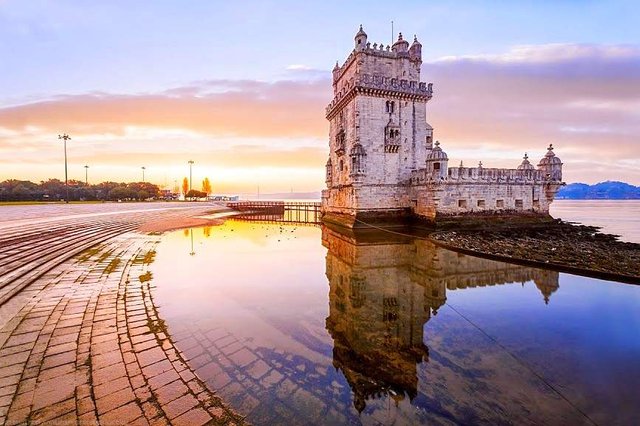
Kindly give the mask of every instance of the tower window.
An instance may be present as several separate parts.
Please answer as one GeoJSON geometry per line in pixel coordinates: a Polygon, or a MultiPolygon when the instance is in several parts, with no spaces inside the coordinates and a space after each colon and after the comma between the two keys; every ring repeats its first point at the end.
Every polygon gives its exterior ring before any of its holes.
{"type": "Polygon", "coordinates": [[[465,208],[466,210],[467,206],[467,200],[459,200],[458,203],[458,207],[461,208],[465,208]]]}
{"type": "Polygon", "coordinates": [[[515,207],[519,209],[522,209],[523,207],[523,200],[521,199],[516,199],[515,202],[515,207]]]}
{"type": "Polygon", "coordinates": [[[433,166],[434,170],[440,170],[440,164],[439,162],[435,162],[433,166]]]}
{"type": "Polygon", "coordinates": [[[504,201],[503,199],[499,199],[497,200],[496,201],[496,207],[499,208],[504,208],[504,201]]]}
{"type": "Polygon", "coordinates": [[[395,102],[393,101],[386,101],[385,107],[385,111],[388,113],[393,113],[395,108],[395,102]]]}
{"type": "Polygon", "coordinates": [[[485,208],[485,200],[478,200],[477,202],[477,206],[480,208],[485,208]]]}

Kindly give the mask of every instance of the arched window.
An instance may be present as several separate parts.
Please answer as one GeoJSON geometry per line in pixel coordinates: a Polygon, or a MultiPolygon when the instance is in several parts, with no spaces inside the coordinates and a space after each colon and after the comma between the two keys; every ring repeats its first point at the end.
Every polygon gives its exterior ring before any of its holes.
{"type": "Polygon", "coordinates": [[[345,151],[346,139],[345,131],[344,130],[340,130],[336,136],[335,151],[338,155],[342,155],[345,151]]]}
{"type": "Polygon", "coordinates": [[[332,179],[332,164],[331,159],[329,159],[326,164],[326,183],[329,184],[331,183],[332,179]]]}
{"type": "Polygon", "coordinates": [[[351,174],[361,174],[365,172],[365,158],[366,154],[364,149],[361,144],[355,144],[350,152],[351,162],[351,174]]]}
{"type": "Polygon", "coordinates": [[[395,102],[393,101],[386,101],[385,105],[385,109],[386,113],[393,113],[395,108],[395,102]]]}

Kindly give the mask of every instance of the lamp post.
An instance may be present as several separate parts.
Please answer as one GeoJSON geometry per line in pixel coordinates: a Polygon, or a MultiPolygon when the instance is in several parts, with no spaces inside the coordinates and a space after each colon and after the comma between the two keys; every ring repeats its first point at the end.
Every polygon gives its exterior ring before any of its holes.
{"type": "Polygon", "coordinates": [[[192,166],[194,163],[194,161],[193,160],[189,160],[188,162],[190,170],[189,187],[189,191],[193,190],[192,189],[192,166]]]}
{"type": "Polygon", "coordinates": [[[142,171],[142,181],[144,184],[145,180],[145,173],[146,167],[144,166],[141,167],[142,171]]]}
{"type": "Polygon", "coordinates": [[[88,185],[88,170],[89,166],[87,165],[84,166],[85,170],[85,185],[88,185]]]}
{"type": "Polygon", "coordinates": [[[71,140],[71,137],[65,133],[65,134],[61,135],[58,135],[58,139],[64,141],[64,150],[65,172],[65,180],[66,196],[65,201],[68,205],[69,201],[69,195],[68,180],[67,159],[67,150],[66,148],[68,139],[69,140],[71,140]]]}

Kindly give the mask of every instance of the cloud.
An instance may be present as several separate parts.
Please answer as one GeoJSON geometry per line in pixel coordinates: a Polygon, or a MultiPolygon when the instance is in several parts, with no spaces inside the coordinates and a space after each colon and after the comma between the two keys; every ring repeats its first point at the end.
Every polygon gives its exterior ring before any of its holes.
{"type": "Polygon", "coordinates": [[[192,86],[181,87],[154,94],[123,95],[103,93],[58,96],[54,98],[26,104],[0,108],[0,126],[10,131],[23,131],[30,126],[36,126],[44,132],[57,132],[64,131],[78,135],[89,135],[99,133],[123,134],[127,126],[166,128],[179,128],[209,135],[256,136],[263,137],[297,137],[320,136],[326,134],[326,124],[323,119],[324,109],[330,98],[330,85],[326,82],[282,81],[274,82],[212,80],[200,82],[192,86]]]}
{"type": "MultiPolygon", "coordinates": [[[[121,163],[125,164],[182,161],[182,156],[197,153],[217,167],[244,167],[304,168],[319,170],[317,181],[307,182],[310,190],[323,186],[321,174],[327,149],[328,124],[324,118],[324,108],[331,98],[330,72],[292,64],[281,81],[271,82],[248,80],[205,80],[155,93],[119,94],[97,92],[75,95],[63,95],[0,108],[0,153],[9,161],[46,163],[60,153],[56,134],[64,131],[73,135],[77,161],[121,163]]],[[[525,151],[535,160],[542,155],[548,143],[554,143],[557,153],[565,163],[565,180],[593,182],[608,179],[618,179],[640,184],[640,48],[633,46],[614,46],[553,44],[540,46],[521,46],[499,55],[449,57],[423,64],[423,81],[434,81],[435,93],[427,108],[427,118],[454,163],[464,159],[465,164],[475,164],[481,159],[486,166],[515,167],[525,151]]],[[[280,173],[284,188],[288,186],[286,173],[280,173]]]]}
{"type": "Polygon", "coordinates": [[[517,47],[502,55],[450,57],[423,65],[423,79],[434,82],[435,95],[428,107],[428,120],[436,129],[436,139],[441,139],[444,148],[455,155],[458,150],[475,150],[480,156],[484,150],[500,150],[510,154],[535,150],[536,155],[542,155],[547,144],[553,141],[557,153],[564,160],[567,180],[625,179],[640,183],[640,48],[631,46],[555,45],[517,47]],[[639,170],[616,168],[620,160],[630,160],[639,170]],[[577,164],[599,163],[595,173],[588,173],[584,167],[577,164]]]}

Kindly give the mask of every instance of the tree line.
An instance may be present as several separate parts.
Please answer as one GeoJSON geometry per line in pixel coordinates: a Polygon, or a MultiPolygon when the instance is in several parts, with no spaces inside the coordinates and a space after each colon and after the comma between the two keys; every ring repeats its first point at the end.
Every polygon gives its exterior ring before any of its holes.
{"type": "MultiPolygon", "coordinates": [[[[133,182],[129,183],[105,182],[93,185],[77,180],[70,180],[68,187],[69,201],[91,200],[104,201],[133,200],[138,201],[150,199],[157,199],[162,197],[160,189],[157,185],[147,182],[133,182]]],[[[11,179],[0,182],[0,201],[57,201],[66,199],[67,189],[64,182],[57,179],[51,179],[37,183],[22,180],[11,179]]]]}

